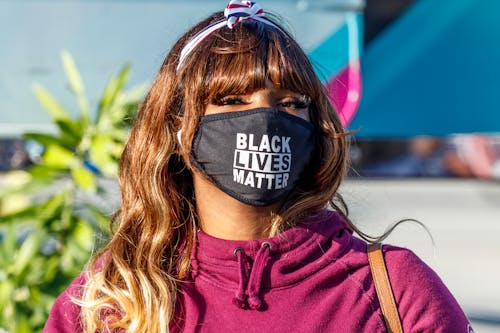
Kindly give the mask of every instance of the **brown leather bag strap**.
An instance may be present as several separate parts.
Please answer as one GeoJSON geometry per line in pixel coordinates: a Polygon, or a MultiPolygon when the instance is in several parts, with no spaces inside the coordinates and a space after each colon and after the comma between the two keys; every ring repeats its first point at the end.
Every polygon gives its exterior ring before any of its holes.
{"type": "Polygon", "coordinates": [[[382,243],[368,244],[368,258],[377,294],[383,315],[389,333],[401,333],[403,332],[398,312],[388,276],[386,267],[382,251],[382,243]]]}

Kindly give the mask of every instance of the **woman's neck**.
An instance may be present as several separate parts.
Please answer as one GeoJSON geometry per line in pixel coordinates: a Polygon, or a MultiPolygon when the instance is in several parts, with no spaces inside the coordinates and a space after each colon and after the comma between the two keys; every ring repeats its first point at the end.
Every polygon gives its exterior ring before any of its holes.
{"type": "Polygon", "coordinates": [[[273,217],[273,212],[276,212],[281,203],[263,207],[256,207],[245,204],[233,198],[222,191],[201,175],[194,171],[193,177],[197,211],[199,225],[204,232],[212,236],[223,239],[232,240],[248,240],[268,237],[268,233],[273,217]]]}

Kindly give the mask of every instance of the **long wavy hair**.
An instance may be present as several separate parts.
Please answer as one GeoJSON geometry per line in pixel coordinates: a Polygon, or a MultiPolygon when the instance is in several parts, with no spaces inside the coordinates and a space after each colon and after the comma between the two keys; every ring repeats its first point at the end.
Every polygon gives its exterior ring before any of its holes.
{"type": "MultiPolygon", "coordinates": [[[[307,215],[315,213],[329,205],[347,217],[347,209],[337,190],[346,172],[348,145],[345,132],[322,84],[316,75],[306,55],[297,43],[284,29],[253,21],[242,22],[233,29],[221,28],[198,45],[181,66],[177,69],[180,52],[187,41],[204,27],[223,18],[222,13],[216,13],[193,27],[174,45],[164,61],[139,111],[121,159],[119,177],[122,196],[121,207],[112,220],[113,237],[107,245],[93,257],[89,265],[87,279],[80,299],[75,301],[81,306],[81,321],[86,332],[121,329],[131,332],[169,332],[178,323],[179,309],[179,286],[189,275],[191,251],[195,238],[197,226],[189,152],[199,121],[209,101],[219,95],[247,93],[264,88],[268,79],[277,87],[309,96],[311,100],[310,119],[315,128],[315,150],[313,158],[300,182],[273,218],[269,236],[273,236],[293,226],[307,215]],[[175,135],[181,130],[181,144],[175,135]]],[[[269,19],[279,26],[275,18],[269,19]]]]}

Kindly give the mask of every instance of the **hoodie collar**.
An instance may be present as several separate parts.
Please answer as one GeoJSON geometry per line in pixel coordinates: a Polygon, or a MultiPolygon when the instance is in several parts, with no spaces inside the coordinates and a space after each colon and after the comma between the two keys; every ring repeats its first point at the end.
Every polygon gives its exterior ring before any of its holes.
{"type": "Polygon", "coordinates": [[[264,290],[295,284],[313,274],[341,256],[350,248],[351,232],[341,216],[333,211],[324,210],[305,219],[296,226],[272,238],[242,241],[224,240],[209,235],[200,230],[197,235],[197,240],[193,249],[192,262],[192,275],[194,279],[200,277],[222,288],[233,290],[235,294],[234,303],[241,307],[260,308],[259,293],[264,290]]]}

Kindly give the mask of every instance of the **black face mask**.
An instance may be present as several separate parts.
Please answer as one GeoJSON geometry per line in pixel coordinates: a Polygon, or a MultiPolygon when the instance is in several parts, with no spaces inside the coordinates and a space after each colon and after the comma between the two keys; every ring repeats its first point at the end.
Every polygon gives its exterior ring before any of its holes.
{"type": "Polygon", "coordinates": [[[198,130],[195,136],[191,153],[191,159],[193,164],[210,178],[217,187],[234,198],[244,203],[254,206],[263,206],[270,205],[284,198],[292,191],[309,161],[314,150],[313,125],[305,120],[274,108],[259,108],[249,110],[208,115],[201,118],[198,130]]]}

